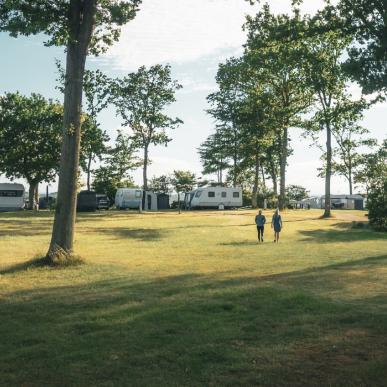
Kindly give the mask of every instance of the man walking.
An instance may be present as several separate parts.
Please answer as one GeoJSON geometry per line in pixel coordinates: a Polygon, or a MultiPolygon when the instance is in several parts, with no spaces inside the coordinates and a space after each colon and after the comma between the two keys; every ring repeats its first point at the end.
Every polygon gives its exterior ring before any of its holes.
{"type": "Polygon", "coordinates": [[[263,242],[264,231],[264,227],[266,222],[266,217],[263,215],[261,210],[260,209],[258,215],[256,215],[255,219],[256,227],[257,225],[258,237],[258,242],[263,242]]]}

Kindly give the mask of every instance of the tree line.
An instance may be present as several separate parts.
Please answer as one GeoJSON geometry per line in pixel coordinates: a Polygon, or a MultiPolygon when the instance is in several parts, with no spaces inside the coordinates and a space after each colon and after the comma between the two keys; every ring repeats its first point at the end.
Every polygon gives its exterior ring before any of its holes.
{"type": "MultiPolygon", "coordinates": [[[[336,174],[346,177],[351,195],[355,183],[364,183],[363,166],[371,152],[379,153],[387,146],[385,142],[378,147],[377,141],[368,137],[369,131],[360,124],[367,108],[384,98],[386,82],[383,64],[378,62],[374,56],[376,43],[382,50],[384,43],[377,34],[382,32],[385,25],[381,14],[376,13],[367,23],[363,20],[371,8],[358,0],[360,11],[352,9],[347,1],[343,1],[335,8],[329,3],[315,15],[302,15],[296,4],[291,14],[274,14],[266,3],[256,15],[247,17],[244,28],[248,34],[242,57],[231,58],[219,66],[216,78],[218,90],[207,97],[211,108],[207,111],[216,121],[215,131],[202,143],[199,150],[204,172],[216,174],[219,183],[228,182],[234,185],[241,185],[252,192],[252,203],[255,208],[259,198],[277,198],[280,209],[287,205],[286,171],[289,157],[292,153],[291,134],[294,127],[303,129],[304,136],[310,138],[322,152],[322,166],[318,174],[325,179],[325,217],[330,217],[331,175],[336,174]],[[363,95],[356,100],[349,91],[355,81],[363,88],[363,95]],[[358,41],[369,43],[366,49],[359,50],[358,41]],[[366,73],[362,70],[365,60],[369,63],[366,73]],[[379,93],[372,98],[366,98],[366,93],[379,93]],[[271,190],[267,184],[267,180],[271,180],[271,190]]],[[[375,6],[375,11],[383,11],[375,6]]]]}
{"type": "MultiPolygon", "coordinates": [[[[99,70],[93,71],[85,70],[83,85],[85,103],[81,118],[80,169],[85,173],[87,190],[95,189],[113,198],[117,188],[135,186],[128,172],[139,167],[143,167],[143,187],[147,190],[148,182],[147,171],[149,163],[149,145],[167,145],[170,139],[165,129],[175,129],[182,121],[178,118],[171,118],[164,113],[164,107],[175,101],[175,91],[181,87],[171,76],[169,66],[156,65],[149,68],[142,67],[136,72],[130,74],[122,79],[110,79],[99,70]],[[130,129],[130,135],[119,129],[113,145],[109,145],[110,138],[98,122],[98,114],[110,104],[114,106],[123,126],[130,129]],[[97,160],[101,163],[97,169],[92,169],[97,160]],[[138,151],[143,151],[143,158],[137,155],[138,151]]],[[[6,93],[0,100],[0,147],[3,156],[0,161],[0,172],[11,178],[25,178],[29,185],[29,204],[31,208],[38,191],[38,183],[54,181],[59,171],[61,150],[62,128],[64,107],[57,101],[48,100],[36,93],[28,97],[15,93],[6,93]]],[[[64,92],[65,73],[59,63],[59,90],[64,92]]]]}

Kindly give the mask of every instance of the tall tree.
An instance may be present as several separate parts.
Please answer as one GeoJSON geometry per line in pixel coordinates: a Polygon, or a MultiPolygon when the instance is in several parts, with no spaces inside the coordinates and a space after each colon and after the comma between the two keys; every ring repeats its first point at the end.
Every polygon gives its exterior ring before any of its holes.
{"type": "Polygon", "coordinates": [[[285,14],[275,15],[271,12],[269,5],[265,4],[260,12],[254,17],[247,17],[246,28],[248,32],[248,41],[246,47],[246,53],[251,63],[261,74],[261,78],[265,78],[265,83],[276,97],[278,101],[272,106],[277,112],[272,115],[275,120],[281,145],[280,156],[280,188],[279,207],[283,208],[285,204],[286,192],[286,170],[289,151],[289,128],[299,125],[299,116],[306,111],[312,102],[311,94],[308,88],[302,87],[305,76],[300,60],[299,43],[291,38],[305,22],[304,18],[296,11],[290,16],[285,14]],[[283,39],[284,34],[288,39],[283,39]]]}
{"type": "Polygon", "coordinates": [[[66,260],[71,259],[73,249],[76,209],[77,179],[79,160],[81,132],[81,114],[83,79],[87,53],[98,54],[118,39],[121,26],[135,17],[140,0],[64,0],[60,1],[42,0],[38,1],[0,0],[0,31],[8,31],[11,36],[28,35],[42,33],[49,36],[47,45],[66,46],[66,74],[64,100],[63,140],[62,144],[57,202],[51,242],[47,257],[52,261],[61,259],[66,260]]]}
{"type": "Polygon", "coordinates": [[[0,97],[0,172],[4,173],[8,178],[25,178],[29,185],[29,207],[32,208],[39,182],[50,182],[54,180],[59,167],[63,113],[63,107],[57,103],[44,99],[40,94],[33,94],[29,97],[23,96],[18,93],[8,93],[0,97]]]}
{"type": "Polygon", "coordinates": [[[175,129],[182,123],[182,119],[169,117],[165,112],[165,108],[175,101],[175,94],[182,86],[175,80],[171,79],[171,70],[169,65],[154,65],[148,69],[144,66],[140,67],[137,72],[131,73],[122,79],[117,79],[114,88],[115,96],[114,101],[118,114],[122,117],[123,125],[129,127],[132,133],[131,137],[136,147],[143,150],[143,186],[144,190],[148,190],[148,181],[147,172],[149,161],[149,149],[150,145],[167,145],[171,140],[167,133],[167,129],[175,129]]]}
{"type": "Polygon", "coordinates": [[[162,193],[166,194],[170,193],[172,188],[171,184],[171,177],[167,175],[162,175],[158,177],[153,177],[150,182],[150,186],[149,189],[154,192],[158,193],[162,193]]]}
{"type": "Polygon", "coordinates": [[[308,23],[315,29],[320,24],[321,33],[305,37],[302,41],[302,53],[300,52],[304,69],[306,76],[303,87],[312,91],[315,96],[314,114],[309,121],[307,127],[311,133],[325,132],[326,141],[325,152],[326,157],[325,176],[325,204],[324,217],[331,217],[331,184],[333,153],[332,136],[334,131],[339,134],[352,105],[352,101],[347,92],[347,78],[343,72],[342,67],[342,59],[345,51],[352,38],[338,30],[330,32],[326,25],[325,10],[312,19],[308,19],[308,23]]]}
{"type": "Polygon", "coordinates": [[[91,187],[92,163],[96,161],[97,159],[102,160],[103,154],[107,152],[107,147],[106,143],[110,139],[106,132],[101,129],[97,122],[86,115],[82,125],[81,141],[81,145],[80,164],[83,170],[86,174],[87,180],[87,189],[90,191],[91,187]]]}
{"type": "Polygon", "coordinates": [[[191,171],[175,170],[171,181],[175,189],[178,194],[178,205],[179,213],[181,212],[181,208],[180,195],[182,192],[185,193],[192,191],[196,183],[196,175],[190,172],[191,171]]]}
{"type": "Polygon", "coordinates": [[[135,150],[129,136],[119,131],[115,141],[115,145],[111,148],[106,150],[105,156],[103,160],[103,164],[94,172],[94,180],[92,184],[93,189],[100,193],[105,193],[112,200],[114,197],[117,189],[120,188],[132,187],[135,185],[129,172],[138,167],[140,163],[138,159],[135,155],[135,150]]]}
{"type": "Polygon", "coordinates": [[[345,127],[338,131],[334,130],[333,134],[336,140],[337,146],[333,152],[334,159],[332,165],[333,173],[346,177],[345,178],[348,182],[350,195],[353,195],[353,190],[354,176],[364,160],[360,152],[360,148],[365,147],[372,147],[376,145],[376,141],[375,139],[364,137],[370,132],[365,128],[358,125],[349,127],[345,127]]]}
{"type": "Polygon", "coordinates": [[[222,184],[223,182],[224,171],[229,168],[229,162],[228,155],[225,148],[225,142],[223,138],[218,131],[210,135],[200,146],[198,150],[203,167],[203,174],[216,174],[218,183],[222,184]]]}

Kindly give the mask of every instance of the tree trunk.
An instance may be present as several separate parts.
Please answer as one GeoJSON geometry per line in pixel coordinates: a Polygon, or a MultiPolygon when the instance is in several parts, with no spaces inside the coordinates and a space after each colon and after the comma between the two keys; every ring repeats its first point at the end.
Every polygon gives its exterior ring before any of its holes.
{"type": "Polygon", "coordinates": [[[37,183],[36,186],[34,196],[35,202],[35,206],[34,210],[38,211],[39,209],[39,183],[37,183]]]}
{"type": "Polygon", "coordinates": [[[349,190],[351,196],[353,193],[353,182],[352,173],[352,169],[350,166],[348,176],[349,186],[349,190]]]}
{"type": "Polygon", "coordinates": [[[327,142],[326,140],[326,156],[325,189],[325,209],[323,217],[331,217],[331,191],[330,187],[331,183],[332,163],[332,146],[331,142],[332,142],[331,136],[332,136],[330,124],[328,122],[326,125],[327,142]]]}
{"type": "Polygon", "coordinates": [[[148,189],[148,182],[147,173],[148,161],[149,153],[148,146],[147,144],[144,148],[144,156],[143,175],[143,187],[144,191],[147,191],[148,189]]]}
{"type": "Polygon", "coordinates": [[[34,209],[34,205],[36,194],[36,190],[39,184],[33,181],[29,181],[29,199],[28,208],[29,210],[33,210],[34,209]]]}
{"type": "Polygon", "coordinates": [[[180,215],[181,213],[181,205],[180,196],[180,192],[178,192],[178,211],[180,215]]]}
{"type": "Polygon", "coordinates": [[[257,150],[257,153],[255,157],[255,164],[254,183],[252,195],[252,206],[253,208],[257,208],[258,206],[257,197],[259,181],[260,166],[260,162],[258,152],[257,150]]]}
{"type": "Polygon", "coordinates": [[[273,185],[273,191],[275,196],[278,196],[278,185],[277,178],[276,167],[273,161],[271,161],[270,164],[270,174],[273,185]]]}
{"type": "Polygon", "coordinates": [[[87,173],[87,190],[90,191],[91,189],[91,181],[90,183],[91,171],[92,156],[91,152],[88,158],[87,173]]]}
{"type": "Polygon", "coordinates": [[[261,166],[262,182],[263,186],[265,189],[266,191],[266,181],[264,169],[263,164],[261,166]]]}
{"type": "Polygon", "coordinates": [[[96,0],[90,0],[82,2],[78,0],[71,0],[69,7],[69,25],[71,31],[67,48],[64,100],[64,124],[59,176],[57,203],[51,241],[47,256],[51,262],[70,259],[73,252],[75,217],[76,217],[77,182],[79,162],[81,127],[82,89],[85,64],[88,49],[95,24],[96,6],[96,0]]]}
{"type": "Polygon", "coordinates": [[[285,208],[286,196],[286,168],[287,164],[288,146],[288,130],[287,128],[283,130],[283,137],[281,140],[281,144],[280,167],[280,186],[279,207],[281,211],[285,208]]]}

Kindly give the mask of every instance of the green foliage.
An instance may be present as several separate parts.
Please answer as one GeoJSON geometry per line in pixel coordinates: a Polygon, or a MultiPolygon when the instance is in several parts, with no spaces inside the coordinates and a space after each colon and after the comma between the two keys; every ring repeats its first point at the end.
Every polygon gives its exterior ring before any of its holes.
{"type": "Polygon", "coordinates": [[[106,151],[106,155],[103,160],[104,163],[94,172],[94,179],[92,185],[93,189],[97,192],[107,194],[112,201],[118,188],[129,188],[135,186],[129,172],[139,166],[139,160],[134,155],[135,150],[129,136],[126,135],[119,131],[115,142],[115,146],[106,151]]]}
{"type": "Polygon", "coordinates": [[[84,120],[82,124],[81,141],[81,147],[80,164],[83,170],[87,173],[88,177],[92,172],[91,163],[96,161],[97,159],[101,160],[103,155],[107,152],[107,146],[106,144],[110,139],[106,132],[102,130],[98,124],[88,116],[86,115],[84,120]]]}
{"type": "Polygon", "coordinates": [[[383,144],[373,153],[367,154],[362,157],[362,161],[361,168],[356,172],[355,179],[356,182],[365,186],[368,194],[367,201],[367,207],[369,211],[369,215],[370,224],[379,230],[387,231],[387,140],[384,140],[383,144]]]}
{"type": "Polygon", "coordinates": [[[182,87],[177,81],[172,79],[171,74],[171,69],[169,65],[154,65],[148,69],[144,66],[140,67],[137,72],[131,73],[122,79],[116,79],[113,85],[113,93],[114,97],[112,101],[115,105],[118,113],[122,119],[122,124],[131,130],[131,139],[134,145],[138,149],[143,149],[144,189],[147,189],[147,169],[149,161],[149,147],[151,144],[156,145],[167,145],[171,140],[167,133],[167,130],[175,129],[182,123],[182,119],[169,117],[164,111],[166,107],[175,102],[175,93],[182,87]]]}
{"type": "Polygon", "coordinates": [[[367,201],[368,215],[371,226],[378,230],[383,231],[387,231],[387,175],[384,179],[380,184],[371,186],[368,195],[367,201]]]}
{"type": "Polygon", "coordinates": [[[57,173],[59,166],[61,143],[61,137],[63,121],[63,107],[58,103],[51,100],[47,100],[38,94],[33,94],[29,97],[16,93],[7,93],[0,98],[0,171],[10,178],[24,178],[31,184],[35,185],[43,181],[48,182],[53,181],[57,173]]]}
{"type": "Polygon", "coordinates": [[[354,34],[354,42],[348,51],[349,57],[345,64],[344,68],[353,79],[360,83],[365,93],[382,92],[387,92],[387,50],[386,39],[387,21],[386,17],[387,11],[387,4],[385,1],[373,0],[339,0],[338,9],[344,31],[354,34]]]}
{"type": "MultiPolygon", "coordinates": [[[[0,31],[5,31],[9,32],[11,36],[16,37],[19,35],[34,35],[42,33],[49,36],[46,45],[65,46],[74,39],[73,32],[73,27],[69,22],[69,15],[71,8],[75,6],[78,12],[82,14],[86,8],[84,1],[66,0],[60,0],[56,1],[48,0],[39,0],[35,1],[23,0],[0,0],[0,31]]],[[[121,26],[134,18],[142,0],[88,0],[96,7],[95,12],[95,23],[94,32],[89,49],[91,53],[96,54],[103,52],[115,41],[119,39],[121,26]]]]}
{"type": "Polygon", "coordinates": [[[309,197],[309,191],[304,187],[297,185],[290,185],[286,187],[286,196],[288,200],[291,200],[300,201],[309,197]]]}
{"type": "Polygon", "coordinates": [[[171,182],[177,193],[185,192],[189,192],[192,191],[196,183],[196,178],[195,174],[189,171],[177,170],[175,170],[172,177],[171,182]]]}
{"type": "Polygon", "coordinates": [[[162,193],[167,194],[171,192],[172,190],[172,186],[171,177],[166,175],[164,175],[157,177],[153,177],[150,182],[149,185],[148,189],[156,193],[162,193]]]}

